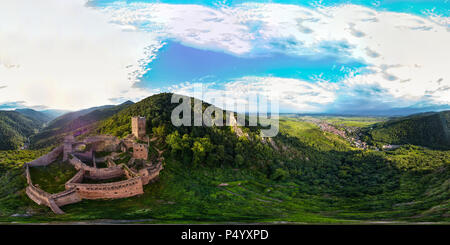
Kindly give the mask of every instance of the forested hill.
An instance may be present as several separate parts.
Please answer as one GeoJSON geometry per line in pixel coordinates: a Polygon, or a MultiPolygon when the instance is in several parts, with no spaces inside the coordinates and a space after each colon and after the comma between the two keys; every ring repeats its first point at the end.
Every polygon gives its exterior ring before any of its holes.
{"type": "MultiPolygon", "coordinates": [[[[215,180],[230,183],[234,180],[244,182],[251,178],[242,174],[246,171],[259,176],[256,181],[266,194],[276,190],[281,184],[290,185],[289,197],[284,198],[284,203],[290,202],[290,197],[302,196],[301,202],[307,199],[325,199],[326,207],[337,206],[338,212],[350,208],[354,213],[347,216],[339,214],[343,217],[357,219],[363,217],[375,219],[382,217],[415,217],[439,220],[445,219],[447,212],[446,204],[449,194],[446,184],[448,179],[449,151],[432,150],[416,146],[406,146],[390,151],[363,150],[354,148],[342,138],[332,133],[325,132],[312,123],[284,117],[280,121],[280,132],[276,137],[269,139],[259,138],[259,127],[240,127],[244,134],[239,137],[233,127],[174,127],[171,123],[171,112],[179,103],[171,103],[171,93],[164,93],[151,96],[123,110],[100,123],[94,133],[111,134],[121,137],[131,133],[131,117],[139,115],[147,117],[147,131],[161,140],[167,161],[165,174],[172,176],[181,173],[187,173],[184,177],[177,180],[187,183],[186,192],[192,190],[196,178],[193,172],[198,171],[208,172],[201,179],[215,180]],[[238,177],[231,178],[224,173],[226,168],[232,168],[238,177]],[[170,167],[177,169],[176,173],[168,173],[170,167]]],[[[209,200],[217,206],[216,199],[200,191],[195,194],[195,200],[209,200]]],[[[232,193],[245,193],[245,189],[238,187],[232,193]]],[[[169,185],[161,189],[171,189],[169,185]]],[[[209,105],[204,103],[203,110],[209,105]]],[[[313,204],[307,208],[314,209],[313,204]]]]}
{"type": "Polygon", "coordinates": [[[32,148],[41,148],[60,143],[65,134],[70,132],[76,134],[77,134],[77,130],[82,131],[87,127],[101,120],[103,120],[115,114],[121,110],[133,104],[130,100],[119,105],[108,105],[86,109],[78,111],[65,114],[57,118],[52,121],[40,132],[36,135],[32,137],[32,148]]]}
{"type": "Polygon", "coordinates": [[[450,149],[450,111],[438,112],[424,113],[395,119],[374,125],[367,133],[368,137],[368,141],[385,143],[390,144],[410,144],[442,149],[450,149]]]}
{"type": "Polygon", "coordinates": [[[14,111],[0,111],[0,150],[11,150],[16,149],[22,146],[26,142],[27,138],[36,132],[42,125],[42,121],[41,121],[27,117],[18,112],[14,111]]]}
{"type": "MultiPolygon", "coordinates": [[[[107,118],[92,124],[87,134],[112,134],[122,138],[131,132],[131,117],[141,115],[147,118],[147,131],[151,138],[150,157],[160,155],[153,147],[163,151],[164,165],[159,181],[146,187],[143,195],[133,198],[111,201],[82,202],[65,207],[66,215],[52,217],[50,209],[37,205],[28,199],[24,191],[26,184],[21,163],[34,159],[38,155],[33,150],[0,152],[0,170],[5,178],[0,178],[0,220],[31,219],[42,221],[55,221],[112,219],[135,220],[148,219],[167,222],[250,222],[254,223],[275,221],[324,223],[361,220],[371,221],[450,221],[450,191],[448,187],[450,175],[450,151],[433,149],[409,145],[390,150],[358,149],[340,136],[324,130],[312,122],[296,118],[282,117],[279,121],[280,132],[276,137],[263,139],[259,135],[260,127],[208,127],[204,126],[176,127],[171,124],[171,113],[178,103],[171,103],[172,93],[164,93],[151,96],[137,103],[126,106],[107,118]],[[29,209],[31,217],[22,218],[13,214],[28,214],[29,209]]],[[[62,165],[55,164],[49,168],[43,168],[41,183],[59,182],[63,190],[64,184],[73,174],[64,179],[66,171],[62,165]]],[[[388,129],[403,121],[421,122],[437,113],[432,113],[403,118],[384,124],[388,129]]],[[[104,108],[89,116],[98,115],[97,119],[108,115],[112,108],[104,108]]],[[[44,140],[56,144],[63,133],[44,140]]],[[[203,110],[211,105],[203,103],[203,110]]],[[[436,130],[434,126],[422,130],[436,130]]],[[[448,114],[443,114],[447,123],[448,114]]],[[[77,118],[86,117],[89,113],[77,118]]]]}
{"type": "MultiPolygon", "coordinates": [[[[102,121],[98,128],[96,133],[111,134],[116,136],[123,137],[131,133],[131,116],[143,116],[147,118],[147,132],[155,132],[159,130],[157,133],[166,135],[172,133],[176,128],[181,134],[189,133],[195,129],[192,128],[197,128],[198,133],[204,129],[204,127],[178,127],[172,126],[171,117],[172,112],[180,103],[171,103],[172,93],[160,93],[146,98],[135,104],[121,111],[104,121],[102,121]]],[[[203,111],[211,105],[203,101],[202,106],[203,111]]],[[[191,97],[191,107],[194,107],[194,100],[199,101],[191,97]]],[[[191,110],[191,123],[195,119],[191,110]]],[[[226,118],[226,113],[224,112],[223,117],[225,123],[226,118]]],[[[204,134],[204,132],[199,134],[204,134]]]]}
{"type": "MultiPolygon", "coordinates": [[[[123,110],[102,122],[94,133],[107,134],[123,137],[131,133],[131,116],[145,116],[147,119],[147,132],[165,140],[174,154],[181,158],[183,162],[195,165],[202,163],[212,166],[219,166],[225,163],[231,165],[235,164],[239,166],[245,163],[251,163],[255,165],[268,165],[267,156],[273,149],[267,144],[262,143],[259,137],[259,127],[241,127],[243,137],[238,137],[233,127],[182,126],[178,127],[173,126],[171,119],[172,110],[180,104],[171,102],[172,93],[162,93],[151,96],[123,110]]],[[[202,102],[202,110],[204,111],[210,104],[202,102]]],[[[226,113],[224,112],[223,116],[224,124],[226,121],[226,113]]],[[[196,99],[191,98],[191,107],[196,99]]],[[[193,121],[193,112],[191,115],[193,121]]]]}
{"type": "Polygon", "coordinates": [[[32,119],[40,122],[43,124],[48,122],[55,118],[45,113],[31,109],[27,108],[24,109],[16,109],[15,111],[20,113],[32,119]]]}

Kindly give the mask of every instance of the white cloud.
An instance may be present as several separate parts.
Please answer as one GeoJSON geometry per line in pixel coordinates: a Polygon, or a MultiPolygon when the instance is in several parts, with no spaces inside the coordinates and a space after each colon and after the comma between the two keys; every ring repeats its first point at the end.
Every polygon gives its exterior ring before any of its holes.
{"type": "Polygon", "coordinates": [[[341,5],[334,7],[318,7],[310,8],[293,5],[247,3],[231,7],[221,6],[214,8],[196,5],[180,5],[137,3],[116,3],[104,8],[94,9],[85,7],[83,0],[45,0],[37,4],[32,0],[0,1],[0,86],[7,86],[0,90],[0,103],[25,100],[28,105],[56,105],[64,110],[108,103],[109,98],[130,98],[139,99],[157,91],[137,89],[133,85],[145,71],[145,65],[154,58],[162,40],[170,38],[188,45],[206,49],[219,50],[241,56],[258,55],[273,51],[285,52],[292,55],[333,54],[343,58],[359,59],[367,63],[370,73],[352,75],[339,84],[320,82],[314,84],[294,79],[268,77],[264,78],[247,77],[233,82],[238,86],[243,81],[252,84],[252,88],[279,94],[286,105],[306,110],[312,110],[331,103],[339,96],[345,96],[364,86],[379,88],[380,95],[393,103],[397,100],[408,106],[424,100],[436,104],[450,104],[450,71],[447,66],[450,53],[450,42],[449,19],[430,13],[430,17],[421,17],[410,14],[378,11],[357,5],[341,5]],[[301,94],[301,90],[311,94],[301,94]]]}
{"type": "Polygon", "coordinates": [[[349,77],[342,86],[352,86],[368,84],[377,86],[386,92],[384,96],[408,101],[412,105],[421,100],[427,100],[431,103],[441,104],[450,103],[450,91],[445,89],[450,83],[450,71],[447,67],[450,53],[449,19],[431,14],[427,17],[416,16],[411,14],[379,11],[356,5],[341,5],[333,7],[322,7],[310,8],[293,5],[277,4],[260,4],[252,3],[237,5],[233,7],[210,8],[196,5],[178,5],[135,3],[131,4],[121,3],[102,10],[112,16],[113,22],[128,25],[134,25],[138,28],[157,28],[158,35],[174,38],[181,42],[202,48],[217,49],[244,56],[277,50],[295,55],[305,55],[323,53],[335,54],[341,57],[349,57],[366,62],[371,73],[361,74],[349,77]]]}
{"type": "Polygon", "coordinates": [[[26,101],[26,106],[42,105],[55,106],[61,109],[77,109],[91,106],[111,103],[108,99],[114,97],[142,98],[152,92],[131,87],[143,73],[146,63],[150,61],[161,44],[150,33],[126,32],[116,25],[112,25],[104,15],[93,9],[85,7],[85,0],[67,0],[63,1],[55,0],[36,1],[18,0],[17,1],[0,1],[0,77],[1,85],[6,87],[0,90],[0,104],[9,101],[26,101]]]}
{"type": "Polygon", "coordinates": [[[233,105],[244,104],[248,105],[251,96],[261,96],[270,100],[277,100],[282,111],[317,111],[323,110],[324,106],[328,105],[336,99],[336,94],[335,92],[338,88],[337,84],[330,83],[325,81],[318,81],[314,83],[297,79],[274,77],[261,77],[249,76],[236,79],[220,86],[213,83],[209,84],[189,83],[170,87],[169,90],[174,93],[192,96],[201,97],[195,94],[196,89],[201,89],[203,93],[202,98],[205,101],[217,105],[223,105],[233,109],[233,105]]]}
{"type": "Polygon", "coordinates": [[[206,48],[223,50],[237,54],[248,53],[252,47],[250,41],[255,38],[249,32],[249,28],[241,21],[245,12],[230,8],[215,9],[199,5],[182,5],[135,3],[130,4],[119,2],[111,5],[102,9],[102,12],[110,16],[111,21],[117,24],[127,26],[134,26],[141,30],[145,30],[159,35],[164,38],[174,38],[186,44],[206,48]]]}

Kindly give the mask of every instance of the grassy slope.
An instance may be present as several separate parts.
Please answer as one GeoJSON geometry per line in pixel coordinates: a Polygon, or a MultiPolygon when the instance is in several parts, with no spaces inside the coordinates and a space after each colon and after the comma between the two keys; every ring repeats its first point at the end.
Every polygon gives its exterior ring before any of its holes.
{"type": "Polygon", "coordinates": [[[23,164],[24,163],[31,161],[46,153],[51,149],[48,148],[38,150],[22,150],[0,151],[0,216],[10,215],[14,213],[24,213],[28,210],[26,209],[41,210],[46,213],[45,207],[39,207],[32,202],[25,194],[26,181],[24,173],[23,164]]]}
{"type": "Polygon", "coordinates": [[[68,163],[64,163],[59,160],[59,161],[49,165],[48,166],[34,167],[30,169],[30,174],[32,178],[33,184],[38,186],[45,191],[49,193],[57,193],[65,190],[64,184],[78,172],[68,163]]]}
{"type": "Polygon", "coordinates": [[[412,144],[441,149],[450,149],[450,136],[448,135],[450,118],[450,111],[445,111],[438,113],[425,113],[396,119],[374,125],[373,129],[368,131],[369,141],[386,143],[391,144],[412,144]]]}
{"type": "MultiPolygon", "coordinates": [[[[148,223],[270,222],[280,221],[322,223],[358,222],[354,220],[449,221],[449,176],[447,156],[450,152],[429,150],[418,147],[412,149],[401,149],[387,153],[379,153],[394,163],[392,180],[381,181],[376,184],[387,190],[371,195],[346,196],[333,189],[327,189],[325,185],[319,181],[317,185],[323,187],[318,189],[310,181],[321,180],[315,176],[308,177],[309,174],[321,172],[305,168],[301,178],[293,176],[282,181],[274,181],[259,171],[248,168],[236,169],[230,166],[193,168],[174,159],[168,154],[165,167],[158,182],[145,186],[145,195],[125,199],[105,201],[99,200],[85,200],[80,203],[62,207],[68,213],[64,215],[55,215],[45,207],[39,207],[27,199],[23,192],[16,192],[14,200],[21,206],[19,210],[31,209],[35,213],[33,217],[11,217],[4,215],[0,220],[5,221],[13,220],[22,222],[65,221],[105,219],[138,220],[148,223]],[[435,162],[431,169],[416,167],[415,171],[409,171],[397,163],[404,161],[413,163],[430,157],[443,160],[435,162]],[[217,187],[221,183],[229,183],[224,187],[217,187]],[[413,161],[408,157],[416,157],[413,161]]],[[[282,121],[280,125],[283,134],[290,134],[304,143],[320,149],[325,152],[343,152],[351,149],[345,142],[331,134],[321,132],[313,125],[304,122],[282,121]]],[[[391,170],[380,168],[364,178],[382,178],[391,170]]],[[[305,155],[304,149],[289,147],[288,151],[295,151],[300,157],[305,155]]],[[[365,169],[355,160],[353,169],[370,170],[372,168],[365,169]]],[[[351,178],[362,182],[356,185],[366,185],[362,179],[351,178]]],[[[318,165],[320,169],[327,165],[318,165]]],[[[304,164],[320,164],[314,162],[304,164]]],[[[356,171],[356,175],[364,174],[356,171]]],[[[314,156],[310,154],[311,162],[314,156]]],[[[322,179],[329,178],[323,175],[322,179]]],[[[345,179],[349,176],[340,176],[345,179]]]]}
{"type": "Polygon", "coordinates": [[[321,131],[318,126],[311,123],[301,121],[294,118],[284,119],[280,119],[280,133],[288,134],[297,138],[302,142],[311,147],[319,148],[325,151],[335,150],[342,151],[346,151],[351,150],[350,144],[345,140],[340,137],[333,134],[321,131]]]}
{"type": "MultiPolygon", "coordinates": [[[[165,152],[166,165],[160,176],[160,181],[145,187],[145,194],[131,198],[107,201],[100,200],[83,202],[63,207],[67,214],[56,216],[47,207],[39,207],[27,198],[22,189],[25,185],[23,175],[17,174],[4,179],[4,191],[0,199],[0,221],[18,221],[29,222],[107,219],[142,219],[146,222],[165,223],[208,222],[259,222],[282,221],[321,223],[346,222],[345,220],[395,220],[418,221],[449,221],[449,167],[450,151],[432,150],[414,146],[406,146],[391,152],[362,151],[351,147],[348,142],[330,133],[323,132],[313,124],[292,119],[280,120],[280,134],[274,139],[278,149],[274,150],[266,144],[262,145],[256,136],[251,140],[239,139],[226,128],[211,129],[198,127],[180,129],[198,143],[201,137],[208,136],[215,147],[221,144],[226,149],[224,161],[220,163],[217,158],[204,158],[196,167],[191,164],[189,156],[180,158],[181,151],[171,153],[169,148],[165,152]],[[33,217],[10,217],[14,213],[24,213],[28,210],[33,217]],[[244,156],[245,163],[238,166],[236,162],[237,152],[244,156]],[[219,183],[228,183],[228,186],[218,187],[219,183]]],[[[131,106],[99,124],[98,132],[123,136],[130,133],[130,116],[143,115],[149,119],[147,126],[148,132],[165,124],[167,130],[176,130],[170,127],[170,112],[175,105],[170,103],[170,94],[160,94],[146,99],[131,106]]],[[[54,180],[60,170],[53,170],[47,180],[54,180]]],[[[45,188],[61,188],[64,177],[59,177],[60,185],[45,188]]],[[[7,165],[11,170],[16,164],[10,160],[7,165]]],[[[166,146],[164,142],[159,142],[158,148],[162,149],[166,146]]],[[[219,148],[214,148],[208,155],[216,154],[219,148]]]]}

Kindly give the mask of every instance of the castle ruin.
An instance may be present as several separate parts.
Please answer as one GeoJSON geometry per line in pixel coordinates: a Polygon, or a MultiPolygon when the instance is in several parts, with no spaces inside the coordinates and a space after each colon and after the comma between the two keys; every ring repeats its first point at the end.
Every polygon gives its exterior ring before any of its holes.
{"type": "MultiPolygon", "coordinates": [[[[162,151],[155,148],[158,153],[156,162],[148,161],[148,144],[135,143],[132,136],[130,135],[121,140],[113,136],[105,135],[90,136],[82,141],[76,141],[72,135],[65,137],[63,144],[45,155],[35,160],[25,164],[26,170],[26,177],[28,185],[26,189],[26,193],[28,197],[38,204],[48,206],[55,214],[64,214],[60,207],[66,205],[79,202],[84,199],[110,199],[125,198],[143,194],[143,186],[158,179],[160,171],[163,169],[163,162],[162,151]],[[48,193],[33,184],[30,174],[29,168],[37,166],[45,166],[55,162],[62,153],[63,160],[72,165],[78,172],[69,180],[64,185],[65,191],[53,194],[48,193]],[[112,152],[109,156],[104,157],[102,161],[107,162],[107,166],[103,168],[97,168],[95,162],[100,160],[95,158],[94,151],[112,152]],[[131,147],[133,150],[132,156],[127,164],[116,164],[116,156],[121,152],[126,154],[131,147]],[[85,179],[96,180],[104,180],[125,177],[125,180],[108,183],[100,183],[96,184],[82,183],[85,179]],[[133,165],[136,159],[143,160],[143,165],[138,169],[131,168],[127,165],[133,165]],[[92,159],[93,166],[90,166],[80,159],[92,159]],[[81,148],[89,148],[82,152],[76,152],[81,148]]],[[[133,135],[139,138],[145,137],[145,117],[132,117],[132,123],[133,135]]]]}
{"type": "Polygon", "coordinates": [[[138,116],[134,116],[131,121],[132,125],[132,133],[135,137],[139,139],[143,138],[146,134],[146,118],[144,117],[138,116]]]}
{"type": "Polygon", "coordinates": [[[138,159],[140,159],[147,160],[148,156],[148,145],[144,144],[134,143],[133,146],[133,158],[138,159]]]}
{"type": "Polygon", "coordinates": [[[72,152],[73,148],[72,147],[74,143],[75,140],[73,135],[69,135],[64,138],[63,146],[64,152],[63,157],[63,161],[66,161],[68,158],[68,153],[72,152]]]}

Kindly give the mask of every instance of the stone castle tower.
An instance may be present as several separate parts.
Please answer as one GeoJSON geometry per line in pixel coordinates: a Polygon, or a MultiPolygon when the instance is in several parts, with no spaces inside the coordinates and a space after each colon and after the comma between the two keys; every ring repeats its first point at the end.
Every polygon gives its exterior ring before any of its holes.
{"type": "Polygon", "coordinates": [[[74,143],[75,140],[73,135],[68,135],[64,137],[63,148],[63,161],[69,160],[68,159],[68,155],[73,152],[73,148],[72,147],[74,143]]]}
{"type": "Polygon", "coordinates": [[[134,116],[136,117],[132,117],[132,133],[135,137],[140,138],[144,137],[146,134],[146,118],[144,117],[138,116],[134,116]]]}

